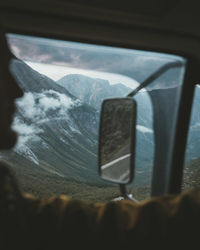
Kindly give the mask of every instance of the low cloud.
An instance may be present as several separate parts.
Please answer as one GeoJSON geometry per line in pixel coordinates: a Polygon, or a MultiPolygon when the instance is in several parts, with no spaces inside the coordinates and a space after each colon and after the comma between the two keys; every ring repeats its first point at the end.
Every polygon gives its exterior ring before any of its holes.
{"type": "Polygon", "coordinates": [[[67,112],[72,106],[81,104],[80,103],[80,101],[74,101],[69,97],[68,97],[64,94],[62,94],[53,90],[47,90],[40,93],[33,92],[28,92],[24,94],[24,97],[17,101],[17,105],[20,113],[26,118],[30,120],[34,123],[40,123],[45,121],[48,117],[48,115],[59,118],[65,114],[65,116],[67,112]]]}
{"type": "Polygon", "coordinates": [[[16,102],[18,109],[18,113],[15,117],[12,128],[19,134],[18,141],[16,145],[14,150],[21,153],[26,154],[33,158],[33,152],[29,148],[27,142],[31,140],[32,141],[40,141],[40,134],[44,132],[39,126],[40,123],[46,122],[50,119],[54,119],[66,118],[68,110],[73,106],[80,105],[81,101],[74,101],[69,97],[64,94],[59,93],[53,90],[46,90],[41,93],[31,92],[26,92],[23,97],[16,102]]]}
{"type": "Polygon", "coordinates": [[[13,124],[13,129],[21,135],[24,136],[31,136],[39,133],[42,132],[41,129],[38,128],[33,125],[28,125],[26,124],[21,120],[17,117],[16,117],[13,124]]]}
{"type": "Polygon", "coordinates": [[[42,130],[34,125],[29,125],[25,124],[23,120],[21,120],[16,116],[14,120],[13,126],[12,126],[14,131],[15,130],[18,134],[19,135],[17,143],[14,148],[14,152],[15,151],[24,155],[25,155],[37,164],[38,164],[37,158],[28,146],[27,143],[29,140],[34,141],[40,141],[40,139],[39,134],[43,132],[42,130]]]}

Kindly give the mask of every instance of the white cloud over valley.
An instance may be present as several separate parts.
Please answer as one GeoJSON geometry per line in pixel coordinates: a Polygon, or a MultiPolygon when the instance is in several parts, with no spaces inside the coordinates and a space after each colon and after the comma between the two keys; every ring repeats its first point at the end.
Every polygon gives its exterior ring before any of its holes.
{"type": "Polygon", "coordinates": [[[26,92],[23,97],[16,102],[18,108],[19,114],[22,114],[23,119],[20,118],[20,115],[15,116],[14,122],[12,127],[19,135],[17,144],[14,150],[29,156],[33,160],[36,162],[36,158],[35,158],[33,153],[27,145],[28,140],[35,141],[40,141],[40,135],[43,131],[38,125],[51,119],[60,119],[65,118],[66,120],[68,110],[72,107],[80,104],[81,102],[78,100],[74,101],[69,97],[64,94],[62,94],[53,90],[46,90],[40,93],[32,92],[26,92]],[[54,112],[50,114],[50,118],[48,118],[48,112],[54,112]]]}
{"type": "Polygon", "coordinates": [[[79,105],[81,101],[74,101],[69,97],[68,97],[64,94],[62,94],[53,90],[46,90],[40,93],[32,92],[26,92],[23,97],[17,101],[17,105],[18,107],[20,112],[22,112],[24,117],[29,119],[35,123],[39,122],[40,123],[47,118],[48,114],[48,112],[53,111],[57,111],[56,113],[57,117],[59,117],[67,113],[68,109],[72,107],[74,105],[79,105]]]}

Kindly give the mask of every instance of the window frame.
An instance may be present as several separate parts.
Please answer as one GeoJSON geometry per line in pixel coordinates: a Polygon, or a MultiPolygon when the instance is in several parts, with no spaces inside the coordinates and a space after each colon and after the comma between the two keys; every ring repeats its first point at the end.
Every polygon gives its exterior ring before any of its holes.
{"type": "Polygon", "coordinates": [[[199,59],[195,56],[200,50],[199,42],[191,36],[185,36],[184,39],[182,34],[175,34],[172,32],[146,28],[142,27],[135,27],[129,24],[117,25],[113,22],[106,20],[99,21],[95,20],[87,20],[76,17],[71,17],[53,13],[46,13],[35,10],[33,12],[6,8],[7,9],[3,9],[2,22],[6,33],[16,33],[24,35],[29,35],[41,37],[59,39],[79,42],[118,47],[151,51],[172,54],[184,57],[187,61],[185,76],[180,99],[174,139],[172,150],[173,150],[172,158],[169,166],[168,173],[164,178],[162,186],[158,186],[159,171],[154,171],[154,177],[152,181],[151,192],[152,196],[163,194],[172,194],[181,192],[181,187],[183,172],[186,145],[188,132],[195,84],[199,81],[198,70],[200,64],[199,59]],[[42,23],[44,25],[38,25],[42,23]],[[110,36],[107,34],[113,34],[110,36]]]}

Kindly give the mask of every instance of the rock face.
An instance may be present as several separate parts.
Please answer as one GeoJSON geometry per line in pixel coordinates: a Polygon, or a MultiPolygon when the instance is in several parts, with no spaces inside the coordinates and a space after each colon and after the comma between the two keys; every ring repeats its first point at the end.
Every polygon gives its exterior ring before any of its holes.
{"type": "MultiPolygon", "coordinates": [[[[137,140],[136,149],[136,155],[135,159],[137,168],[137,173],[140,173],[137,184],[141,184],[146,183],[146,175],[149,180],[153,162],[154,145],[153,130],[152,131],[153,124],[153,115],[152,106],[150,98],[146,92],[141,92],[134,98],[137,102],[137,121],[136,142],[137,140]]],[[[100,112],[102,101],[107,98],[124,97],[133,90],[122,84],[118,84],[112,85],[107,81],[101,79],[97,79],[77,74],[72,74],[64,77],[57,81],[57,83],[68,90],[72,94],[77,97],[82,101],[96,108],[100,112]]]]}
{"type": "MultiPolygon", "coordinates": [[[[65,177],[81,181],[95,183],[102,182],[98,176],[97,157],[98,133],[100,107],[103,99],[111,97],[121,97],[127,95],[131,89],[122,84],[110,85],[108,81],[101,79],[95,79],[80,75],[69,75],[60,80],[58,84],[47,77],[36,72],[23,62],[19,60],[14,60],[11,66],[11,70],[18,83],[24,91],[24,97],[17,101],[18,112],[15,117],[13,127],[19,134],[18,143],[12,152],[0,152],[1,157],[8,160],[15,166],[21,166],[24,172],[28,167],[30,171],[38,171],[50,175],[61,177],[65,177]]],[[[145,93],[142,93],[136,97],[138,104],[138,116],[137,137],[138,140],[136,161],[139,168],[146,169],[146,166],[153,153],[152,140],[152,129],[147,127],[152,121],[150,105],[145,93]]]]}
{"type": "Polygon", "coordinates": [[[60,85],[66,89],[72,94],[84,102],[90,105],[98,110],[100,110],[103,99],[107,98],[118,97],[122,97],[128,94],[131,90],[131,89],[122,84],[120,84],[110,85],[108,81],[106,80],[96,78],[92,78],[85,76],[77,74],[71,74],[65,76],[56,82],[60,85]]]}
{"type": "MultiPolygon", "coordinates": [[[[72,94],[77,97],[84,102],[94,107],[100,111],[101,107],[102,101],[107,98],[120,97],[124,97],[131,92],[131,88],[119,83],[120,84],[110,85],[109,82],[101,79],[96,79],[81,75],[77,74],[72,74],[64,77],[57,81],[57,83],[68,90],[72,94]]],[[[136,160],[138,165],[139,163],[139,168],[142,168],[147,165],[149,166],[148,162],[151,161],[152,163],[153,153],[153,133],[152,126],[153,120],[152,116],[153,114],[152,110],[152,106],[150,98],[146,92],[140,92],[135,98],[137,102],[137,140],[138,142],[136,150],[137,155],[136,160]]]]}
{"type": "MultiPolygon", "coordinates": [[[[146,178],[145,173],[150,175],[151,173],[153,163],[155,142],[154,143],[153,122],[153,111],[152,102],[149,95],[145,91],[141,92],[134,97],[137,102],[137,129],[136,138],[137,142],[136,147],[136,160],[137,172],[144,173],[143,177],[138,181],[141,183],[146,183],[146,178]]],[[[100,110],[101,104],[104,99],[114,97],[122,97],[127,95],[131,90],[131,89],[122,84],[110,85],[109,82],[101,79],[95,79],[80,75],[67,75],[58,81],[58,84],[66,88],[72,94],[76,96],[81,100],[99,110],[100,110]]],[[[200,89],[198,86],[196,89],[191,120],[189,137],[188,138],[188,144],[186,152],[186,161],[188,162],[200,156],[200,118],[199,114],[200,106],[200,89]]],[[[165,75],[162,80],[164,87],[171,86],[172,84],[171,90],[172,94],[176,95],[176,91],[173,90],[173,84],[175,87],[179,79],[177,79],[177,72],[174,70],[171,75],[165,75]]],[[[168,106],[167,111],[171,112],[174,108],[170,106],[172,104],[167,97],[169,90],[166,88],[163,92],[160,88],[151,91],[151,94],[165,99],[165,106],[168,106]]],[[[173,123],[170,119],[174,118],[169,114],[158,115],[159,122],[160,126],[166,126],[167,123],[173,123]]],[[[155,108],[159,109],[159,100],[154,104],[155,108]]],[[[168,133],[172,130],[168,129],[168,133]]],[[[162,142],[162,135],[160,138],[162,142]]]]}

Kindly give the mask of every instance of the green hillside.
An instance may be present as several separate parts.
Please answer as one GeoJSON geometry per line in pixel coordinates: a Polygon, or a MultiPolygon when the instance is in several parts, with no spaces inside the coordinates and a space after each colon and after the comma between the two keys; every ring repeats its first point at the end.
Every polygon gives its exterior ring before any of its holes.
{"type": "Polygon", "coordinates": [[[182,188],[184,190],[192,188],[200,188],[200,158],[198,158],[191,161],[187,164],[186,165],[184,169],[184,174],[182,188]]]}
{"type": "MultiPolygon", "coordinates": [[[[120,193],[118,185],[112,185],[106,182],[103,184],[96,184],[80,182],[76,180],[65,177],[60,177],[53,172],[49,173],[40,169],[50,168],[51,170],[51,166],[47,166],[44,161],[42,168],[34,168],[28,165],[24,166],[19,164],[20,165],[12,165],[11,167],[12,171],[16,177],[20,187],[23,192],[27,192],[32,194],[37,197],[49,197],[53,195],[60,195],[62,194],[70,196],[74,199],[87,200],[93,202],[103,202],[110,201],[115,198],[120,196],[120,193]]],[[[138,187],[130,189],[129,188],[129,192],[132,193],[135,198],[139,200],[143,200],[150,195],[150,187],[145,186],[143,187],[138,187]]]]}

